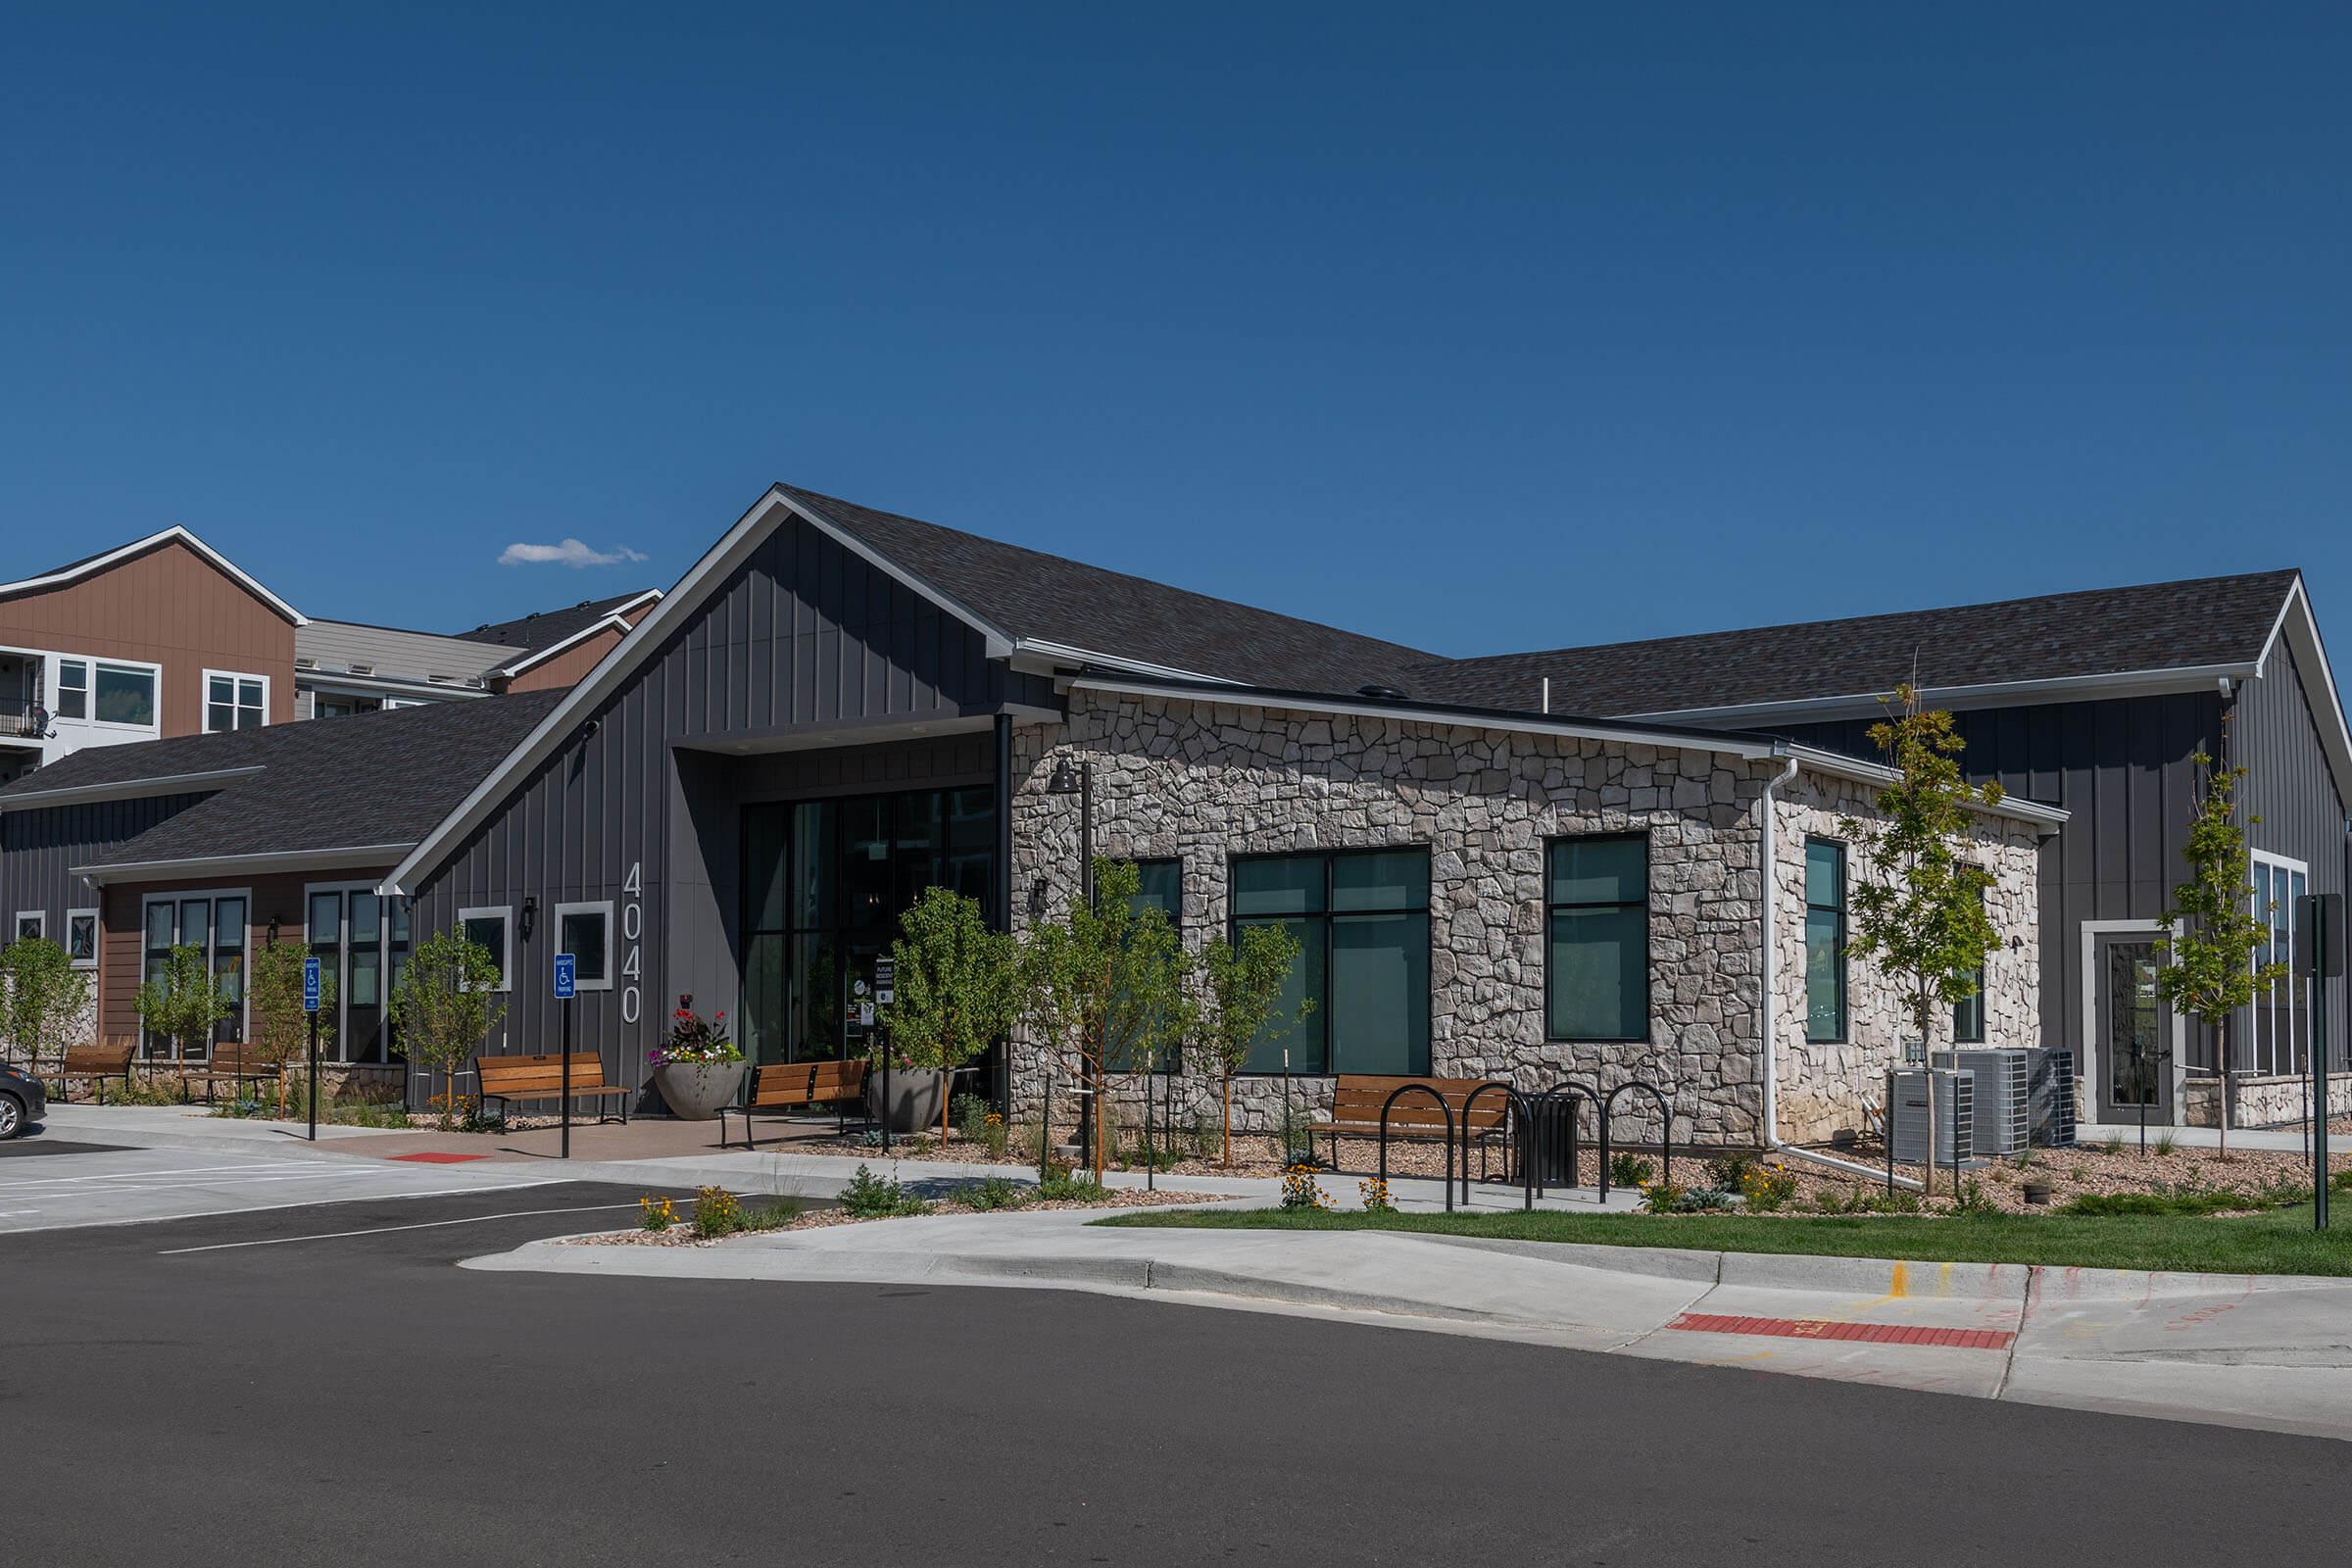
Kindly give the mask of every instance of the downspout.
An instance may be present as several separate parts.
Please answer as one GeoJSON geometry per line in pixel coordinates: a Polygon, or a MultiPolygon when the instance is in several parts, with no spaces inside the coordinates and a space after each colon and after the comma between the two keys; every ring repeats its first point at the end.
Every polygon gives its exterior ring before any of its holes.
{"type": "MultiPolygon", "coordinates": [[[[1786,1143],[1779,1135],[1777,1113],[1777,956],[1778,902],[1776,791],[1794,778],[1800,768],[1797,759],[1790,756],[1780,772],[1766,780],[1759,797],[1760,929],[1760,987],[1762,1107],[1760,1127],[1766,1151],[1877,1182],[1885,1181],[1885,1172],[1786,1143]]],[[[1898,1184],[1918,1191],[1921,1183],[1908,1177],[1895,1177],[1898,1184]]]]}

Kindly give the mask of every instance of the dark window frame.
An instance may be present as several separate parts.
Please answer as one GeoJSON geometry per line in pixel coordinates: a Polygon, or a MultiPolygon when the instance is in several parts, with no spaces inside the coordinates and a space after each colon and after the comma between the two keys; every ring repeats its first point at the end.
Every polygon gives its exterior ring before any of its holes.
{"type": "MultiPolygon", "coordinates": [[[[1425,917],[1432,971],[1437,943],[1435,909],[1434,855],[1428,842],[1410,841],[1394,844],[1341,847],[1308,846],[1298,849],[1228,854],[1227,860],[1225,928],[1228,943],[1238,943],[1244,921],[1269,923],[1278,918],[1296,918],[1320,922],[1323,931],[1325,987],[1328,991],[1333,951],[1331,934],[1335,913],[1332,909],[1333,866],[1343,858],[1418,852],[1429,871],[1427,901],[1418,910],[1375,911],[1336,911],[1342,919],[1348,914],[1420,913],[1425,917]],[[1236,870],[1242,863],[1313,858],[1324,861],[1323,908],[1298,917],[1242,916],[1238,911],[1236,870]]],[[[1333,1065],[1333,1044],[1330,1034],[1332,1010],[1327,997],[1319,998],[1308,1026],[1319,1031],[1325,1067],[1314,1072],[1294,1070],[1288,1076],[1295,1078],[1332,1078],[1346,1074],[1348,1069],[1333,1065]]],[[[1434,1061],[1436,1041],[1434,1027],[1436,984],[1433,973],[1425,988],[1423,1018],[1424,1047],[1434,1061]]],[[[1245,1069],[1241,1077],[1283,1078],[1282,1069],[1245,1069]]],[[[1425,1061],[1421,1076],[1432,1070],[1425,1061]]]]}
{"type": "MultiPolygon", "coordinates": [[[[1142,856],[1127,858],[1127,862],[1139,867],[1139,877],[1142,868],[1149,866],[1172,866],[1175,876],[1175,896],[1173,906],[1165,909],[1181,948],[1184,931],[1183,906],[1184,903],[1183,857],[1178,856],[1142,856]]],[[[1179,1042],[1163,1054],[1152,1071],[1163,1076],[1173,1076],[1182,1073],[1183,1044],[1179,1042]]]]}
{"type": "Polygon", "coordinates": [[[1804,939],[1804,1038],[1807,1044],[1845,1044],[1851,1033],[1849,967],[1850,934],[1850,858],[1845,841],[1819,836],[1806,837],[1803,882],[1804,939]],[[1825,910],[1835,912],[1838,921],[1835,945],[1836,1027],[1830,1034],[1815,1033],[1811,993],[1812,945],[1811,928],[1814,913],[1825,910]],[[1838,902],[1834,905],[1817,905],[1812,898],[1811,859],[1816,846],[1835,851],[1838,869],[1838,902]]]}
{"type": "MultiPolygon", "coordinates": [[[[1952,1003],[1951,1021],[1955,1046],[1982,1046],[1987,1043],[1987,1022],[1984,1004],[1986,983],[1993,954],[1987,954],[1984,962],[1976,967],[1977,988],[1973,995],[1952,1003]]],[[[1978,888],[1978,901],[1981,907],[1985,904],[1984,889],[1978,888]]]]}
{"type": "Polygon", "coordinates": [[[1647,1044],[1653,1034],[1651,958],[1654,930],[1651,844],[1648,828],[1628,830],[1555,835],[1544,840],[1542,875],[1544,1031],[1547,1044],[1647,1044]],[[1642,1032],[1637,1035],[1577,1035],[1558,1032],[1553,1012],[1552,963],[1554,943],[1551,932],[1555,910],[1628,907],[1624,900],[1607,903],[1555,903],[1551,896],[1553,849],[1562,844],[1600,841],[1638,841],[1642,847],[1642,1032]]]}

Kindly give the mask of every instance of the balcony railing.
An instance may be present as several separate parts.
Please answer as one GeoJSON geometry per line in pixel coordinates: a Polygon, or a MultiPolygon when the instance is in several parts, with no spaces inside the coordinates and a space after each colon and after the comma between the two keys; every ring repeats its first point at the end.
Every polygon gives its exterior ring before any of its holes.
{"type": "Polygon", "coordinates": [[[44,734],[49,725],[50,715],[33,698],[21,695],[0,694],[0,738],[37,738],[44,734]]]}

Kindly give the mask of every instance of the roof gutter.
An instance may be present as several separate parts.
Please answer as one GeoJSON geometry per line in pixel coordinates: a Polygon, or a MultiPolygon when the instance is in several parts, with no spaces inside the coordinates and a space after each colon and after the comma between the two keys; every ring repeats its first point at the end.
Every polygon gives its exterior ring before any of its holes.
{"type": "Polygon", "coordinates": [[[0,795],[0,812],[36,809],[182,793],[209,792],[259,774],[264,770],[260,763],[240,767],[163,775],[0,795]]]}
{"type": "MultiPolygon", "coordinates": [[[[1920,688],[1921,701],[1930,705],[2057,702],[2082,698],[2112,698],[2174,691],[2210,689],[2221,678],[2248,679],[2260,673],[2261,662],[2240,662],[2029,680],[1920,688]]],[[[1696,723],[1734,720],[1750,724],[1787,720],[1823,719],[1881,711],[1886,696],[1883,691],[1798,699],[1635,712],[1624,715],[1632,719],[1696,723]]]]}
{"type": "MultiPolygon", "coordinates": [[[[1787,753],[1812,771],[1855,781],[1882,785],[1895,783],[1901,776],[1898,769],[1803,745],[1790,744],[1787,753]]],[[[2045,837],[2057,831],[2071,818],[2068,809],[2005,794],[1998,803],[1973,802],[1971,808],[1982,814],[2003,815],[2030,822],[2045,837]]]]}
{"type": "Polygon", "coordinates": [[[415,847],[413,842],[140,861],[108,862],[71,867],[72,873],[97,886],[112,883],[222,875],[250,875],[388,864],[415,847]]]}

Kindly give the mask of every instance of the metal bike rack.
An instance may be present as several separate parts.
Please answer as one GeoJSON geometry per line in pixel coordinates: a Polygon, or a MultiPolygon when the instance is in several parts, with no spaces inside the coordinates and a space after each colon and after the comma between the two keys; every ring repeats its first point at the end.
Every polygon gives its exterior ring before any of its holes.
{"type": "MultiPolygon", "coordinates": [[[[1415,1093],[1427,1095],[1445,1116],[1446,1146],[1443,1184],[1446,1212],[1454,1211],[1453,1179],[1455,1142],[1455,1117],[1452,1109],[1435,1089],[1425,1083],[1408,1083],[1397,1088],[1384,1101],[1379,1127],[1379,1180],[1385,1193],[1388,1182],[1388,1122],[1391,1109],[1401,1097],[1415,1093]]],[[[1466,1173],[1466,1150],[1464,1150],[1464,1167],[1466,1173]]]]}
{"type": "Polygon", "coordinates": [[[1671,1162],[1673,1152],[1671,1103],[1666,1094],[1658,1086],[1643,1080],[1630,1080],[1607,1093],[1599,1102],[1598,1131],[1599,1137],[1599,1198],[1605,1204],[1610,1189],[1610,1163],[1612,1155],[1610,1125],[1613,1108],[1619,1097],[1629,1092],[1646,1093],[1655,1101],[1661,1115],[1661,1181],[1671,1181],[1671,1162]]]}
{"type": "MultiPolygon", "coordinates": [[[[1513,1086],[1500,1080],[1491,1080],[1477,1085],[1465,1098],[1461,1109],[1464,1144],[1461,1153],[1460,1178],[1463,1203],[1467,1205],[1470,1200],[1466,1142],[1470,1125],[1470,1112],[1477,1100],[1491,1091],[1502,1093],[1531,1145],[1537,1134],[1537,1126],[1530,1111],[1530,1102],[1513,1086]]],[[[1542,1189],[1536,1170],[1536,1160],[1523,1152],[1520,1160],[1523,1191],[1523,1209],[1532,1210],[1534,1199],[1542,1189]]],[[[1482,1152],[1482,1177],[1484,1169],[1484,1157],[1482,1152]]]]}

